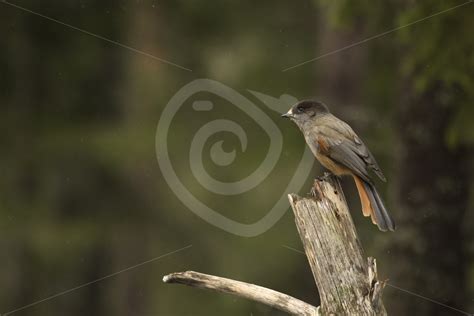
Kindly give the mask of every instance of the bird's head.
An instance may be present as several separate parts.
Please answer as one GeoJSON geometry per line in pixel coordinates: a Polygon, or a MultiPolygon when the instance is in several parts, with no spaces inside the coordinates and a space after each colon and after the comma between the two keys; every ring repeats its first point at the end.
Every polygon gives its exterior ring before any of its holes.
{"type": "Polygon", "coordinates": [[[282,117],[289,118],[299,126],[300,126],[307,122],[314,120],[314,119],[330,113],[327,107],[324,103],[314,100],[303,100],[292,106],[288,112],[282,115],[282,117]]]}

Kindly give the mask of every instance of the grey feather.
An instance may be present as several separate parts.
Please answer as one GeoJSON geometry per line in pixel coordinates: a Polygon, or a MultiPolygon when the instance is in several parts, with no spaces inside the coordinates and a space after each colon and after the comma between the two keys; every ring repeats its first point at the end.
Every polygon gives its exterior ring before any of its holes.
{"type": "Polygon", "coordinates": [[[389,230],[391,231],[395,231],[396,227],[394,220],[392,219],[387,210],[375,187],[372,184],[364,183],[365,188],[371,203],[372,207],[374,211],[375,219],[377,225],[381,231],[385,231],[389,230]]]}
{"type": "Polygon", "coordinates": [[[367,170],[372,170],[382,181],[386,181],[385,177],[374,157],[371,153],[368,148],[352,129],[348,124],[332,115],[330,115],[332,124],[324,124],[324,119],[318,129],[318,133],[330,144],[330,157],[354,171],[358,175],[367,182],[371,183],[370,177],[367,170]],[[334,125],[334,121],[338,122],[334,125]]]}

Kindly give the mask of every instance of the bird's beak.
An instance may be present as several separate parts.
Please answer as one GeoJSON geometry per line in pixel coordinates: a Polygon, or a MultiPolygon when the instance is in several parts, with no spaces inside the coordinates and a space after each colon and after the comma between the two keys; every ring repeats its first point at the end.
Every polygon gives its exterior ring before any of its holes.
{"type": "Polygon", "coordinates": [[[288,111],[287,113],[281,115],[281,117],[288,118],[290,119],[294,117],[293,113],[290,111],[292,110],[288,111]]]}

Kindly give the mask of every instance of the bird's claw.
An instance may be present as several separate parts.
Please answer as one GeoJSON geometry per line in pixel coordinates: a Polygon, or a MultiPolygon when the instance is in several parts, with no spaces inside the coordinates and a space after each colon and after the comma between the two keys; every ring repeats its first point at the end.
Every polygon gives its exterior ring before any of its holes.
{"type": "Polygon", "coordinates": [[[323,172],[325,173],[321,176],[317,177],[318,180],[322,180],[323,181],[328,180],[335,175],[329,172],[323,172]]]}

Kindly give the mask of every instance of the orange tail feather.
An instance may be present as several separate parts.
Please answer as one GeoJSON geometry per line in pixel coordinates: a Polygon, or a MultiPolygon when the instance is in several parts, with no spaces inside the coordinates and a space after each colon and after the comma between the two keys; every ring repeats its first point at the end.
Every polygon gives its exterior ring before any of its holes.
{"type": "Polygon", "coordinates": [[[373,223],[376,224],[374,213],[374,211],[370,202],[367,191],[366,191],[365,187],[362,182],[358,177],[354,175],[353,177],[359,194],[362,208],[363,215],[367,217],[369,217],[370,216],[373,223]]]}

